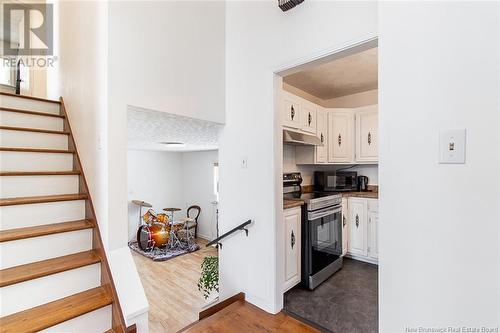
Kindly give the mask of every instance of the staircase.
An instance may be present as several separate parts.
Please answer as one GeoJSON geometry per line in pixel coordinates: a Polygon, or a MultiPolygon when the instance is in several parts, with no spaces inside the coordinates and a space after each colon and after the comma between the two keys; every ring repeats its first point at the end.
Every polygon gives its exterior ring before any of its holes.
{"type": "Polygon", "coordinates": [[[126,327],[106,257],[93,206],[63,100],[57,101],[0,93],[0,285],[0,332],[115,332],[135,332],[135,326],[126,327]]]}

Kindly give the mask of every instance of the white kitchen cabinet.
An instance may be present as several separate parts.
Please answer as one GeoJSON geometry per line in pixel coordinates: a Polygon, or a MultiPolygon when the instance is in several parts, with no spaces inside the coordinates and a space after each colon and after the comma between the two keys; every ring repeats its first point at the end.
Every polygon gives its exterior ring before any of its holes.
{"type": "Polygon", "coordinates": [[[372,105],[357,109],[356,114],[356,139],[355,137],[356,145],[356,162],[365,163],[370,162],[374,163],[378,161],[378,109],[377,105],[372,105]]]}
{"type": "Polygon", "coordinates": [[[319,164],[322,163],[326,163],[328,154],[327,147],[328,118],[325,109],[317,109],[317,134],[320,140],[323,144],[323,146],[319,146],[315,147],[316,151],[315,162],[319,164]]]}
{"type": "Polygon", "coordinates": [[[354,159],[354,112],[350,109],[329,109],[328,114],[328,163],[351,163],[354,159]]]}
{"type": "Polygon", "coordinates": [[[348,226],[349,216],[348,199],[346,198],[342,198],[342,255],[346,255],[348,250],[348,226]]]}
{"type": "Polygon", "coordinates": [[[368,207],[368,257],[375,260],[378,260],[378,199],[367,199],[368,207]]]}
{"type": "Polygon", "coordinates": [[[301,208],[297,207],[284,210],[284,224],[285,236],[284,240],[285,248],[285,255],[284,280],[283,291],[287,291],[301,281],[301,208]]]}
{"type": "Polygon", "coordinates": [[[368,249],[368,256],[373,259],[378,260],[378,212],[369,211],[368,214],[368,231],[369,235],[368,240],[369,238],[368,249]]]}
{"type": "MultiPolygon", "coordinates": [[[[347,252],[347,257],[372,263],[378,263],[378,199],[357,198],[355,197],[347,200],[349,219],[348,218],[347,241],[348,245],[347,252]]],[[[343,210],[344,208],[344,200],[343,202],[343,210]]]]}
{"type": "Polygon", "coordinates": [[[281,105],[282,109],[283,122],[283,126],[298,129],[302,126],[301,120],[301,110],[299,100],[294,96],[285,92],[284,91],[281,105]]]}
{"type": "Polygon", "coordinates": [[[366,199],[362,198],[350,198],[348,206],[349,206],[349,214],[348,237],[348,252],[354,255],[367,256],[367,203],[366,199]]]}
{"type": "Polygon", "coordinates": [[[300,115],[301,121],[301,127],[300,129],[306,132],[308,132],[312,134],[316,134],[317,121],[316,117],[317,113],[317,108],[314,104],[303,101],[301,104],[301,117],[300,115]]]}

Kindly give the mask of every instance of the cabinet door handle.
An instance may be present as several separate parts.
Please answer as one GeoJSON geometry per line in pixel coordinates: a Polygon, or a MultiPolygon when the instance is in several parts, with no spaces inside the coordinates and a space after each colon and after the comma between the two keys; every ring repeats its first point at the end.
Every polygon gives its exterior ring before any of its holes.
{"type": "Polygon", "coordinates": [[[359,217],[357,213],[356,215],[355,221],[356,227],[357,229],[359,226],[359,217]]]}
{"type": "Polygon", "coordinates": [[[310,126],[312,121],[312,117],[310,111],[308,114],[308,125],[310,126]]]}
{"type": "Polygon", "coordinates": [[[371,135],[371,132],[368,132],[367,141],[370,146],[372,141],[371,135]]]}
{"type": "Polygon", "coordinates": [[[321,132],[320,139],[321,143],[325,142],[324,141],[324,137],[322,133],[321,132]]]}
{"type": "Polygon", "coordinates": [[[343,217],[343,227],[347,226],[346,225],[346,219],[344,215],[343,217]]]}
{"type": "Polygon", "coordinates": [[[294,120],[295,112],[293,105],[291,107],[291,116],[292,122],[294,120]]]}
{"type": "Polygon", "coordinates": [[[338,145],[340,146],[342,142],[342,138],[340,133],[339,132],[338,139],[338,145]]]}
{"type": "Polygon", "coordinates": [[[292,229],[291,238],[291,248],[293,249],[296,242],[295,235],[292,229]]]}

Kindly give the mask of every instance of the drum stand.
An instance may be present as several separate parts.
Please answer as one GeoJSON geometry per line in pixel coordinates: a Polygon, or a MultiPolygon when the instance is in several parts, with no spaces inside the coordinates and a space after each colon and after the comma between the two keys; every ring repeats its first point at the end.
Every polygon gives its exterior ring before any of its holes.
{"type": "Polygon", "coordinates": [[[171,213],[170,231],[168,244],[167,245],[169,249],[171,249],[179,245],[181,245],[181,243],[174,230],[174,213],[175,211],[179,211],[182,209],[178,208],[164,208],[163,210],[171,213]]]}

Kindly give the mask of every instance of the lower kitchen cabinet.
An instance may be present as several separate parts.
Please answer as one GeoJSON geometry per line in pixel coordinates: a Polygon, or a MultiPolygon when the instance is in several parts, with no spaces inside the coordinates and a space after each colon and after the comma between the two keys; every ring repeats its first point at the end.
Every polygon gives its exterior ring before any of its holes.
{"type": "Polygon", "coordinates": [[[362,198],[349,198],[349,224],[348,231],[349,229],[348,240],[348,252],[354,255],[367,256],[367,203],[366,199],[362,198]]]}
{"type": "Polygon", "coordinates": [[[348,248],[348,224],[349,218],[348,199],[346,198],[342,198],[342,254],[343,256],[347,254],[348,248]]]}
{"type": "Polygon", "coordinates": [[[374,263],[378,263],[378,199],[356,198],[348,198],[348,205],[347,244],[347,256],[359,260],[374,263]]]}
{"type": "Polygon", "coordinates": [[[284,237],[285,251],[284,280],[283,291],[286,291],[290,289],[301,281],[301,207],[297,207],[284,210],[284,221],[285,239],[284,237]]]}

